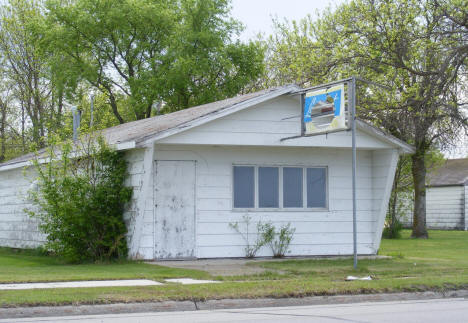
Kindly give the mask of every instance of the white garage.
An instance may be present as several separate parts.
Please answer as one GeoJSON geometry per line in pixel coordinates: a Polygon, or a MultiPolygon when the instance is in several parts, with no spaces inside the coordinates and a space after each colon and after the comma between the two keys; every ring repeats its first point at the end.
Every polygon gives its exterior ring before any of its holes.
{"type": "MultiPolygon", "coordinates": [[[[428,229],[453,230],[468,230],[468,158],[461,158],[459,159],[449,159],[441,166],[429,171],[427,176],[426,195],[426,224],[428,229]]],[[[405,226],[411,226],[412,222],[411,203],[408,203],[410,207],[402,220],[405,226]]]]}
{"type": "MultiPolygon", "coordinates": [[[[353,253],[352,234],[351,133],[347,131],[281,140],[301,134],[301,101],[297,86],[289,85],[232,98],[168,114],[117,126],[104,131],[105,138],[119,150],[125,150],[129,166],[128,185],[134,188],[134,196],[126,211],[130,257],[138,259],[171,259],[237,257],[244,256],[245,243],[241,236],[230,227],[230,223],[242,221],[243,215],[249,215],[253,221],[271,221],[277,226],[289,223],[296,229],[288,255],[349,255],[353,253]]],[[[357,218],[358,253],[369,255],[378,251],[398,155],[413,152],[412,147],[359,120],[357,124],[357,218]]],[[[24,156],[0,165],[0,245],[11,247],[35,247],[45,239],[37,230],[37,224],[23,213],[28,204],[25,194],[32,178],[31,174],[24,175],[23,168],[28,165],[30,156],[24,156]]],[[[258,256],[271,256],[271,251],[265,247],[259,251],[258,256]]]]}

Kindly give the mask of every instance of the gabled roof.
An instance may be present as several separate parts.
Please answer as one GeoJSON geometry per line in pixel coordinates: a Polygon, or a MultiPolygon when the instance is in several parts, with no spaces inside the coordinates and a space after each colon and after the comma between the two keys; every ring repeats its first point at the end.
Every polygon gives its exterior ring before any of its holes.
{"type": "Polygon", "coordinates": [[[449,186],[468,185],[468,158],[461,159],[449,159],[441,166],[434,170],[429,172],[428,177],[428,186],[449,186]]]}
{"type": "MultiPolygon", "coordinates": [[[[130,122],[102,130],[102,134],[106,140],[108,144],[113,145],[119,150],[130,149],[144,146],[159,139],[164,138],[203,124],[210,121],[242,110],[286,94],[294,94],[302,89],[296,85],[291,84],[242,95],[239,95],[235,97],[198,106],[146,119],[130,122]]],[[[404,142],[361,120],[357,120],[356,125],[357,129],[379,138],[381,140],[401,149],[406,153],[412,153],[414,148],[404,142]]],[[[0,171],[3,170],[26,166],[31,159],[34,158],[35,154],[27,154],[0,164],[0,171]]]]}
{"type": "Polygon", "coordinates": [[[297,85],[290,85],[277,87],[237,96],[223,100],[210,103],[146,119],[130,122],[113,127],[104,130],[103,134],[109,144],[116,144],[125,142],[134,141],[137,145],[147,139],[166,132],[175,128],[182,128],[189,127],[194,121],[198,121],[196,125],[211,117],[221,117],[224,112],[232,113],[243,108],[251,106],[300,89],[297,85]]]}

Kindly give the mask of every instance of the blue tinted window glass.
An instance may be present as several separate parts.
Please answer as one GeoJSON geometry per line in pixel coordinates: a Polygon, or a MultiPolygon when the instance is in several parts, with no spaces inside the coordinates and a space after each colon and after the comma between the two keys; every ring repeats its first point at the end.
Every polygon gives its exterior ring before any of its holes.
{"type": "Polygon", "coordinates": [[[283,208],[299,207],[303,207],[303,168],[283,167],[283,208]]]}
{"type": "Polygon", "coordinates": [[[307,168],[307,207],[312,208],[324,208],[327,206],[326,203],[326,168],[307,168]]]}
{"type": "Polygon", "coordinates": [[[258,200],[260,208],[279,208],[279,167],[258,167],[258,200]]]}
{"type": "Polygon", "coordinates": [[[254,166],[234,166],[233,176],[234,176],[233,182],[234,202],[234,208],[254,208],[254,166]]]}

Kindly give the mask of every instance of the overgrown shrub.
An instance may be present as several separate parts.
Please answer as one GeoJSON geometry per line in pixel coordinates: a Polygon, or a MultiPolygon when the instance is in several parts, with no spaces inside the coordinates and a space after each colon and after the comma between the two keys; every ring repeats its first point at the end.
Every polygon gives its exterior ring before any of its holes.
{"type": "Polygon", "coordinates": [[[401,232],[404,228],[402,223],[396,218],[395,217],[391,223],[387,221],[386,222],[383,230],[382,237],[386,239],[400,239],[401,237],[401,232]]]}
{"type": "Polygon", "coordinates": [[[252,236],[254,233],[250,230],[252,222],[251,216],[247,215],[243,215],[243,223],[245,228],[245,232],[241,230],[238,222],[233,223],[229,223],[229,226],[241,235],[246,244],[245,251],[245,257],[249,258],[253,258],[261,247],[265,245],[264,238],[260,231],[263,227],[261,221],[257,222],[256,227],[257,231],[255,235],[255,241],[252,241],[253,237],[252,236]]]}
{"type": "Polygon", "coordinates": [[[284,257],[289,250],[289,246],[295,232],[295,228],[291,228],[290,223],[286,225],[280,227],[278,231],[274,225],[270,222],[261,225],[261,230],[262,239],[265,243],[269,245],[273,253],[273,257],[278,258],[284,257]]]}
{"type": "Polygon", "coordinates": [[[126,257],[127,253],[126,234],[127,230],[123,218],[124,206],[131,198],[132,192],[131,188],[125,187],[124,182],[127,175],[127,162],[123,159],[123,155],[107,146],[102,138],[93,139],[91,138],[74,144],[68,143],[57,146],[52,146],[48,151],[49,162],[45,164],[40,164],[39,159],[35,160],[34,165],[38,172],[37,189],[30,192],[31,199],[37,208],[28,210],[31,216],[39,218],[40,222],[40,228],[47,236],[46,248],[70,262],[101,261],[126,257]]]}

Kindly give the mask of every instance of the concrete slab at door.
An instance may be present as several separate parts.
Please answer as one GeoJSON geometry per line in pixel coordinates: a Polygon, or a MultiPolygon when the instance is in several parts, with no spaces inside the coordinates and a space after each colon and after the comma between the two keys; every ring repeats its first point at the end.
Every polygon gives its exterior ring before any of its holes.
{"type": "Polygon", "coordinates": [[[155,182],[154,180],[155,198],[155,259],[176,259],[191,258],[195,257],[195,173],[196,161],[161,161],[157,160],[155,167],[155,182]]]}

